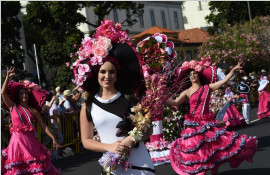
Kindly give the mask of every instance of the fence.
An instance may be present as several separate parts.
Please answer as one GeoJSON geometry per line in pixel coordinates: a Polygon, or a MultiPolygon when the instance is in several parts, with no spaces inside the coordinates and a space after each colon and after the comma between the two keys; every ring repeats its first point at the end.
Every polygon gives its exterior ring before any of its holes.
{"type": "MultiPolygon", "coordinates": [[[[74,145],[75,149],[75,152],[78,153],[80,152],[80,145],[81,141],[80,136],[80,129],[79,116],[62,116],[59,122],[60,126],[60,130],[63,135],[63,142],[61,146],[63,147],[67,146],[74,145]]],[[[53,150],[52,140],[42,129],[38,123],[35,120],[34,124],[36,128],[36,135],[39,142],[45,145],[48,149],[53,150]]],[[[9,143],[10,138],[9,127],[7,124],[6,126],[2,127],[1,139],[1,143],[2,149],[7,147],[9,143]]],[[[49,128],[51,132],[55,135],[57,140],[58,133],[57,135],[57,131],[58,132],[49,119],[44,121],[45,123],[49,128]]]]}

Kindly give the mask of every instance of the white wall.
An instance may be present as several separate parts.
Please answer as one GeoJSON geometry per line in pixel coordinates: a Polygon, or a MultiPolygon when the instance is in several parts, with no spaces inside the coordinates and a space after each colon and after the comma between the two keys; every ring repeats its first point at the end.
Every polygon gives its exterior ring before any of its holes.
{"type": "Polygon", "coordinates": [[[184,23],[185,29],[198,28],[205,28],[211,26],[212,26],[212,24],[208,24],[206,20],[205,21],[205,17],[211,13],[209,9],[208,1],[185,1],[183,4],[183,11],[184,23]],[[201,10],[200,7],[200,3],[201,5],[201,10]],[[187,23],[184,22],[188,21],[187,22],[187,23]]]}
{"type": "MultiPolygon", "coordinates": [[[[159,1],[157,2],[150,2],[152,1],[146,2],[141,1],[139,2],[144,4],[144,12],[143,16],[144,22],[144,27],[141,27],[139,18],[137,18],[138,22],[135,25],[131,26],[124,26],[123,24],[123,29],[128,29],[129,31],[129,37],[131,37],[140,33],[152,27],[153,27],[151,21],[150,12],[150,8],[154,11],[156,26],[163,27],[161,15],[161,10],[163,10],[165,14],[166,22],[167,29],[174,30],[183,30],[184,28],[182,12],[181,2],[172,2],[174,1],[166,2],[159,1]],[[179,27],[178,29],[175,27],[174,16],[173,12],[177,12],[179,27]]],[[[97,19],[97,18],[94,14],[93,10],[93,6],[89,8],[85,8],[82,10],[82,14],[87,18],[89,22],[94,23],[97,19]]],[[[126,17],[126,10],[117,10],[118,18],[119,22],[125,21],[126,17]]],[[[83,24],[78,27],[87,34],[89,32],[86,30],[95,30],[95,28],[84,24],[83,24]]],[[[113,14],[112,10],[111,12],[108,16],[104,17],[111,20],[114,20],[113,14]]]]}

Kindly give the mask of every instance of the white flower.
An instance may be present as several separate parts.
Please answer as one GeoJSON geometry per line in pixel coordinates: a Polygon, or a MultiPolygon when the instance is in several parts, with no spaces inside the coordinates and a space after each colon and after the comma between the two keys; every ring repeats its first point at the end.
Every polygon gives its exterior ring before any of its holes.
{"type": "Polygon", "coordinates": [[[137,127],[133,128],[133,130],[129,132],[130,137],[131,135],[131,140],[135,142],[137,142],[141,140],[143,136],[143,133],[137,129],[137,127]]]}

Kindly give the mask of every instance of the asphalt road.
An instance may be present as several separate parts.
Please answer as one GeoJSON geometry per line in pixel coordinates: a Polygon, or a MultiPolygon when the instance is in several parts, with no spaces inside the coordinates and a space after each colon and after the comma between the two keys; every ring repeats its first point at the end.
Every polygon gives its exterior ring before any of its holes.
{"type": "MultiPolygon", "coordinates": [[[[251,163],[244,161],[238,168],[234,169],[231,168],[228,163],[221,165],[218,172],[219,175],[270,175],[270,118],[261,120],[257,120],[257,107],[253,107],[251,110],[250,116],[252,123],[246,126],[232,129],[241,134],[246,134],[250,136],[257,136],[259,142],[258,149],[253,158],[253,163],[251,163]]],[[[57,160],[52,162],[56,167],[61,169],[63,175],[100,175],[101,171],[101,167],[98,163],[97,160],[101,157],[101,153],[97,153],[89,151],[84,151],[83,153],[70,157],[57,160]]],[[[170,164],[166,164],[155,167],[157,175],[176,175],[170,164]]],[[[210,175],[211,173],[207,171],[206,175],[210,175]]]]}

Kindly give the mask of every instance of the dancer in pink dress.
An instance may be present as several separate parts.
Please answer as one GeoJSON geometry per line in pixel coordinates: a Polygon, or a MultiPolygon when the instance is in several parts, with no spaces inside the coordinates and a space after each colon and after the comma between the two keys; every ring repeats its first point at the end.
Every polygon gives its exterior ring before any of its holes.
{"type": "Polygon", "coordinates": [[[42,90],[39,86],[33,83],[31,85],[29,81],[18,83],[13,81],[9,81],[9,78],[14,75],[14,68],[11,67],[7,72],[6,78],[2,88],[2,97],[6,105],[9,109],[11,114],[12,124],[10,128],[10,132],[12,133],[9,144],[7,148],[2,150],[1,160],[1,164],[2,174],[9,175],[29,174],[34,175],[41,175],[45,174],[50,175],[57,175],[61,172],[53,166],[50,161],[50,152],[45,146],[40,144],[36,138],[35,133],[35,128],[33,124],[34,117],[45,131],[53,140],[53,144],[56,148],[60,147],[46,125],[44,124],[38,111],[45,101],[47,92],[42,90]]]}
{"type": "Polygon", "coordinates": [[[267,88],[266,88],[269,83],[269,79],[268,81],[267,77],[263,77],[259,83],[260,85],[258,89],[259,93],[259,101],[258,110],[257,114],[259,119],[261,119],[266,118],[270,116],[270,92],[267,91],[267,88]]]}
{"type": "MultiPolygon", "coordinates": [[[[232,104],[227,108],[227,110],[222,121],[225,123],[225,128],[230,128],[238,126],[246,125],[245,119],[244,118],[235,106],[236,105],[232,104]]],[[[234,93],[231,91],[230,87],[227,87],[225,90],[224,98],[225,97],[234,96],[234,93]]]]}
{"type": "MultiPolygon", "coordinates": [[[[241,69],[242,60],[241,62],[239,62],[223,80],[214,83],[213,79],[215,76],[215,67],[210,66],[210,67],[204,70],[196,72],[193,68],[187,68],[187,72],[190,70],[189,77],[192,84],[191,87],[181,93],[175,100],[169,99],[168,102],[169,105],[180,105],[184,100],[188,99],[190,106],[190,113],[185,115],[185,119],[184,124],[186,128],[181,132],[181,137],[174,142],[170,150],[170,154],[171,164],[176,173],[183,175],[194,174],[205,175],[207,170],[211,170],[213,174],[217,173],[219,165],[225,162],[230,162],[231,167],[236,168],[243,160],[252,161],[252,157],[255,153],[257,149],[257,137],[252,138],[245,135],[240,135],[235,132],[229,132],[224,128],[219,125],[213,113],[209,111],[209,100],[211,91],[219,88],[231,78],[236,70],[241,69]],[[208,71],[210,74],[206,75],[208,71]]],[[[180,68],[179,72],[181,73],[185,72],[180,68]]]]}

